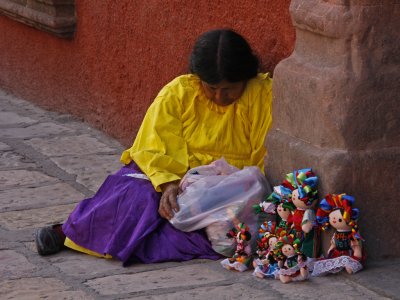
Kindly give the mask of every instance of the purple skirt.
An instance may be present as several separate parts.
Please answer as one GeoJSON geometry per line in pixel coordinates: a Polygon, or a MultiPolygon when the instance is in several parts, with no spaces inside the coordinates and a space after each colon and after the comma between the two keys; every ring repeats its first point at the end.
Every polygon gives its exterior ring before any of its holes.
{"type": "Polygon", "coordinates": [[[218,259],[222,257],[214,251],[204,231],[184,232],[175,229],[167,220],[160,217],[158,210],[161,194],[155,191],[150,181],[142,179],[126,176],[127,174],[142,173],[136,164],[132,162],[113,175],[108,176],[104,183],[93,197],[84,200],[78,204],[62,227],[66,236],[80,246],[101,254],[109,254],[114,258],[121,260],[125,265],[135,262],[151,263],[167,261],[184,261],[196,258],[218,259]]]}

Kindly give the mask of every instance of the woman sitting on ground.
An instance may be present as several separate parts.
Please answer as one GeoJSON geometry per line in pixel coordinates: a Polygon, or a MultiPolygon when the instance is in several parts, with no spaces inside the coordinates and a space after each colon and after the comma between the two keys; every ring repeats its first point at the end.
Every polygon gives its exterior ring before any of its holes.
{"type": "Polygon", "coordinates": [[[55,253],[66,247],[96,256],[117,258],[125,264],[136,262],[149,263],[167,261],[182,261],[198,258],[217,259],[221,256],[214,251],[204,231],[184,232],[177,230],[168,222],[179,209],[177,202],[180,180],[190,168],[208,164],[222,157],[235,167],[258,166],[263,172],[263,162],[265,154],[264,140],[271,123],[272,80],[265,74],[258,73],[259,63],[245,39],[234,31],[222,29],[206,32],[196,40],[190,59],[190,74],[179,76],[162,89],[148,110],[132,147],[122,153],[121,162],[126,165],[113,175],[109,176],[94,196],[79,203],[63,225],[55,225],[37,230],[35,240],[39,254],[46,255],[55,253]]]}

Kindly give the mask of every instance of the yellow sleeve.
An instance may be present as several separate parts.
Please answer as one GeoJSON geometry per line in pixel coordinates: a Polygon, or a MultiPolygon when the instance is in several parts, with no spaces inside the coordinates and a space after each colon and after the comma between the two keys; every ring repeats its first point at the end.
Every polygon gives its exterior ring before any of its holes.
{"type": "Polygon", "coordinates": [[[121,157],[121,161],[126,164],[133,160],[150,179],[155,189],[160,192],[160,185],[164,183],[181,179],[188,170],[188,153],[186,143],[182,136],[182,125],[181,118],[182,108],[179,99],[179,94],[180,90],[174,91],[168,87],[164,87],[149,108],[146,114],[132,147],[124,152],[121,157]]]}
{"type": "Polygon", "coordinates": [[[263,86],[258,90],[254,96],[255,101],[251,108],[252,112],[252,117],[250,139],[252,149],[251,162],[258,167],[264,172],[264,158],[266,153],[266,149],[264,144],[265,138],[270,127],[272,122],[272,79],[265,73],[263,80],[263,86]]]}

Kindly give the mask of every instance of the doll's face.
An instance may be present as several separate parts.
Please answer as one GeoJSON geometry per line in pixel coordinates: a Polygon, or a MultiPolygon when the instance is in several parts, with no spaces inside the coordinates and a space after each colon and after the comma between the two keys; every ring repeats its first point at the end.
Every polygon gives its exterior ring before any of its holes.
{"type": "Polygon", "coordinates": [[[283,207],[283,204],[279,204],[277,208],[277,212],[280,217],[284,220],[286,221],[288,218],[290,214],[290,213],[289,209],[283,207]]]}
{"type": "Polygon", "coordinates": [[[282,248],[282,253],[287,257],[291,257],[295,255],[295,250],[293,246],[288,244],[285,244],[282,248]]]}
{"type": "Polygon", "coordinates": [[[299,193],[298,189],[296,189],[292,191],[292,195],[291,199],[293,203],[296,207],[296,208],[307,209],[314,207],[316,201],[314,201],[310,204],[312,205],[308,205],[304,202],[299,199],[299,193]]]}
{"type": "Polygon", "coordinates": [[[271,237],[268,242],[269,248],[270,249],[274,249],[276,242],[277,242],[277,238],[275,237],[271,237]]]}
{"type": "Polygon", "coordinates": [[[351,230],[351,228],[350,226],[346,224],[345,220],[343,218],[341,211],[339,209],[332,211],[329,215],[329,222],[336,230],[347,231],[351,230]]]}

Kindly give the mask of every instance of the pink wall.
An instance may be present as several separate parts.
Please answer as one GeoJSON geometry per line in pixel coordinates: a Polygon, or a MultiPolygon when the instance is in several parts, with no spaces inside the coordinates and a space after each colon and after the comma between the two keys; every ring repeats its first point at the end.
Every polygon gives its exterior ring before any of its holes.
{"type": "Polygon", "coordinates": [[[277,63],[292,52],[295,36],[288,11],[290,0],[238,1],[219,0],[209,1],[155,1],[113,1],[77,0],[77,30],[74,40],[63,40],[11,20],[0,15],[0,88],[50,109],[73,114],[117,138],[126,145],[130,144],[137,131],[146,109],[162,86],[177,75],[187,72],[187,64],[191,46],[199,34],[210,29],[221,27],[233,28],[245,36],[261,58],[264,71],[273,69],[277,63]]]}

